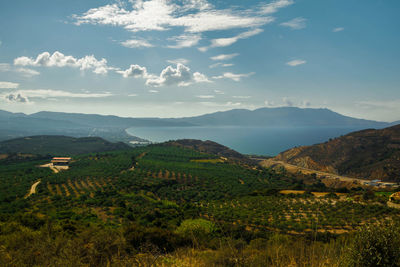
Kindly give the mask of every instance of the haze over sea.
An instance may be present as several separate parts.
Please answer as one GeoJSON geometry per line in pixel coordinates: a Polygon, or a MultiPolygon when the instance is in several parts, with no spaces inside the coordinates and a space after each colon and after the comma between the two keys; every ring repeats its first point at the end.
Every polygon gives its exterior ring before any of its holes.
{"type": "Polygon", "coordinates": [[[236,150],[241,153],[273,156],[279,153],[296,146],[310,145],[327,141],[331,138],[334,138],[355,131],[363,129],[362,127],[267,127],[251,127],[229,126],[216,127],[202,126],[200,127],[136,127],[127,129],[128,134],[149,140],[153,142],[162,142],[170,140],[182,139],[187,138],[191,139],[210,140],[224,145],[236,150]]]}

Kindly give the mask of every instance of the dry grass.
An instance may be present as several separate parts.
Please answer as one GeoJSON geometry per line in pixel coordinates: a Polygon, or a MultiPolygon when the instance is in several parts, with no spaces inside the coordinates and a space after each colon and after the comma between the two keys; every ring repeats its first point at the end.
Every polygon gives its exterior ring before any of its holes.
{"type": "Polygon", "coordinates": [[[58,184],[55,185],[57,194],[58,195],[62,196],[63,195],[60,187],[58,184]]]}
{"type": "Polygon", "coordinates": [[[80,195],[79,193],[70,180],[68,180],[68,185],[74,193],[75,197],[79,197],[80,195]]]}
{"type": "Polygon", "coordinates": [[[50,183],[47,183],[47,188],[49,191],[51,195],[55,195],[55,192],[54,192],[52,187],[50,183]]]}
{"type": "Polygon", "coordinates": [[[64,184],[62,184],[62,186],[64,190],[67,197],[71,195],[66,185],[64,184]]]}

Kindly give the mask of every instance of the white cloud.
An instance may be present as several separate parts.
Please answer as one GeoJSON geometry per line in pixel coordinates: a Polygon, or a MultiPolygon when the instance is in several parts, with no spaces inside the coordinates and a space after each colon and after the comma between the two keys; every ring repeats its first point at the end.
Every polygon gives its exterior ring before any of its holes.
{"type": "Polygon", "coordinates": [[[88,24],[93,24],[118,26],[134,32],[141,31],[148,31],[152,30],[159,31],[167,30],[171,27],[184,27],[185,32],[198,33],[208,31],[255,27],[261,26],[272,21],[271,17],[260,15],[257,10],[217,9],[205,0],[199,1],[192,0],[188,1],[175,2],[166,0],[151,0],[145,1],[141,0],[133,2],[131,8],[126,8],[121,5],[115,4],[107,5],[91,9],[81,15],[74,15],[75,25],[88,24]]]}
{"type": "Polygon", "coordinates": [[[17,68],[7,63],[0,63],[0,72],[15,72],[22,75],[22,76],[30,78],[29,77],[35,76],[40,74],[39,72],[28,68],[17,68]]]}
{"type": "Polygon", "coordinates": [[[160,91],[156,90],[148,90],[148,92],[153,93],[158,93],[160,91]]]}
{"type": "Polygon", "coordinates": [[[119,70],[115,72],[122,74],[123,77],[126,78],[130,77],[139,78],[145,78],[149,77],[146,67],[138,66],[140,65],[133,64],[127,69],[123,71],[119,70]]]}
{"type": "Polygon", "coordinates": [[[146,85],[155,87],[175,85],[182,86],[187,86],[196,83],[207,82],[211,82],[207,77],[207,76],[199,72],[191,72],[190,68],[178,62],[175,69],[173,66],[168,66],[163,70],[161,71],[160,75],[149,74],[146,68],[138,65],[131,65],[128,69],[115,71],[120,74],[125,78],[131,77],[138,78],[142,78],[146,79],[146,85]]]}
{"type": "Polygon", "coordinates": [[[58,90],[44,89],[40,89],[32,90],[34,89],[30,89],[28,90],[19,90],[12,93],[15,95],[19,94],[28,98],[60,98],[58,97],[67,98],[99,98],[112,96],[112,94],[108,92],[104,93],[76,93],[65,91],[58,90]]]}
{"type": "Polygon", "coordinates": [[[300,107],[306,108],[311,106],[311,102],[307,100],[303,100],[300,104],[300,107]]]}
{"type": "Polygon", "coordinates": [[[25,96],[19,93],[15,94],[16,93],[11,93],[4,96],[2,97],[8,102],[12,102],[25,103],[29,103],[29,99],[25,96]]]}
{"type": "Polygon", "coordinates": [[[127,40],[123,42],[121,42],[121,45],[128,48],[140,48],[144,47],[145,48],[153,47],[155,46],[145,40],[137,39],[130,39],[132,40],[127,40]]]}
{"type": "Polygon", "coordinates": [[[306,28],[306,19],[301,17],[298,17],[291,20],[280,24],[282,26],[288,27],[294,30],[298,30],[301,29],[306,28]]]}
{"type": "Polygon", "coordinates": [[[135,97],[139,95],[135,94],[130,94],[127,96],[131,97],[135,97]]]}
{"type": "Polygon", "coordinates": [[[216,97],[213,95],[199,95],[195,97],[198,97],[196,98],[207,99],[211,99],[216,97]]]}
{"type": "Polygon", "coordinates": [[[223,91],[219,90],[215,90],[213,91],[217,94],[225,94],[223,91]]]}
{"type": "Polygon", "coordinates": [[[232,96],[232,98],[239,99],[248,99],[252,97],[250,96],[232,96]]]}
{"type": "Polygon", "coordinates": [[[236,36],[227,38],[219,38],[211,40],[211,45],[208,47],[202,47],[198,49],[202,52],[203,52],[207,51],[209,48],[220,47],[224,47],[229,46],[235,43],[239,40],[242,39],[246,39],[255,35],[259,34],[264,31],[263,30],[258,28],[248,31],[244,32],[236,36]]]}
{"type": "Polygon", "coordinates": [[[241,81],[242,78],[249,77],[254,74],[254,72],[245,74],[235,74],[230,72],[226,72],[219,76],[214,76],[213,79],[230,79],[237,82],[241,81]]]}
{"type": "Polygon", "coordinates": [[[270,107],[275,107],[275,105],[276,107],[275,102],[267,100],[264,101],[265,106],[270,107]]]}
{"type": "Polygon", "coordinates": [[[198,43],[201,39],[202,38],[200,34],[183,34],[183,35],[171,37],[172,38],[168,38],[169,41],[173,41],[176,43],[173,45],[169,45],[166,47],[175,49],[186,48],[191,47],[197,45],[198,43]]]}
{"type": "Polygon", "coordinates": [[[290,107],[293,107],[294,105],[294,104],[288,97],[285,97],[282,99],[284,106],[290,107]]]}
{"type": "Polygon", "coordinates": [[[114,69],[107,66],[107,60],[103,58],[101,60],[97,60],[93,55],[88,55],[82,58],[75,58],[72,56],[67,56],[57,51],[52,54],[52,55],[48,52],[44,52],[38,55],[36,59],[27,57],[19,57],[14,60],[14,65],[24,66],[47,67],[71,67],[78,68],[83,71],[87,70],[91,70],[97,74],[105,74],[109,71],[107,70],[114,69]]]}
{"type": "Polygon", "coordinates": [[[278,12],[279,8],[280,9],[291,5],[295,3],[294,2],[293,0],[276,0],[276,1],[266,4],[265,4],[262,6],[261,7],[260,13],[265,14],[272,14],[278,12]]]}
{"type": "Polygon", "coordinates": [[[299,65],[306,64],[307,61],[306,60],[296,59],[297,60],[293,60],[286,63],[288,65],[292,67],[298,66],[299,65]]]}
{"type": "Polygon", "coordinates": [[[179,63],[185,65],[189,63],[189,60],[184,58],[177,58],[179,59],[167,60],[168,63],[175,64],[175,65],[179,63]]]}
{"type": "Polygon", "coordinates": [[[344,28],[342,27],[339,27],[335,28],[331,31],[335,32],[339,32],[344,30],[344,28]]]}
{"type": "Polygon", "coordinates": [[[311,105],[310,101],[306,100],[298,101],[295,102],[291,100],[291,99],[287,97],[283,97],[280,103],[277,103],[273,101],[265,100],[264,103],[266,107],[274,108],[279,107],[294,107],[307,108],[311,106],[311,105]]]}
{"type": "Polygon", "coordinates": [[[198,103],[201,104],[205,106],[213,107],[228,108],[240,106],[243,104],[239,102],[232,102],[230,101],[222,103],[220,102],[203,101],[198,103]]]}
{"type": "Polygon", "coordinates": [[[194,72],[196,73],[193,73],[193,78],[194,82],[199,83],[204,82],[211,83],[211,82],[206,75],[203,74],[198,72],[194,72]]]}
{"type": "Polygon", "coordinates": [[[158,77],[149,77],[146,82],[146,85],[157,87],[164,86],[176,85],[181,86],[187,86],[193,83],[202,82],[210,82],[205,75],[200,73],[196,72],[192,74],[189,67],[182,64],[178,63],[176,67],[170,66],[167,67],[162,71],[158,77]]]}
{"type": "Polygon", "coordinates": [[[0,81],[0,89],[15,89],[19,87],[19,83],[9,82],[0,81]]]}
{"type": "Polygon", "coordinates": [[[209,68],[224,67],[230,67],[235,65],[231,63],[225,63],[225,64],[218,62],[220,63],[216,63],[209,66],[209,68]]]}
{"type": "Polygon", "coordinates": [[[239,55],[239,53],[235,53],[231,54],[222,54],[215,56],[214,56],[210,58],[215,61],[219,60],[217,61],[224,60],[229,60],[239,55]]]}
{"type": "Polygon", "coordinates": [[[37,71],[32,69],[26,68],[17,68],[16,67],[15,72],[19,73],[23,76],[28,77],[32,77],[40,74],[41,73],[37,71]]]}

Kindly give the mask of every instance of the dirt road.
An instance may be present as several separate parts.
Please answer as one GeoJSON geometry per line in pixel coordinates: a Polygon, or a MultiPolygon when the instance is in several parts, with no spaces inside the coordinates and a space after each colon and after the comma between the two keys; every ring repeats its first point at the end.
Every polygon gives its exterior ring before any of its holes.
{"type": "Polygon", "coordinates": [[[356,183],[362,185],[367,182],[369,181],[369,180],[357,178],[342,176],[336,174],[319,171],[301,167],[294,165],[281,161],[276,161],[269,159],[260,162],[260,165],[266,167],[283,166],[288,172],[293,173],[301,172],[309,175],[314,173],[315,174],[320,178],[334,180],[339,180],[343,182],[356,183]]]}
{"type": "Polygon", "coordinates": [[[29,194],[24,198],[26,198],[35,193],[36,193],[36,188],[41,181],[40,180],[36,182],[31,186],[31,188],[29,194]]]}

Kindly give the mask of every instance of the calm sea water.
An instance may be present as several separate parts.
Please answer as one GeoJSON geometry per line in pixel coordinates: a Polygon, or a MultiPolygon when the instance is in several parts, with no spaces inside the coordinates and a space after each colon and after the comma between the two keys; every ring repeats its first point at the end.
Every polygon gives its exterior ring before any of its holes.
{"type": "Polygon", "coordinates": [[[281,127],[242,127],[230,126],[228,127],[136,127],[127,129],[127,132],[131,135],[146,139],[155,142],[162,142],[170,140],[182,139],[186,138],[204,140],[211,140],[229,147],[242,153],[249,154],[268,155],[272,156],[293,147],[297,146],[310,145],[324,142],[332,138],[340,136],[362,128],[354,128],[310,127],[283,128],[281,127]]]}

